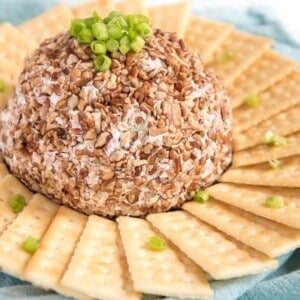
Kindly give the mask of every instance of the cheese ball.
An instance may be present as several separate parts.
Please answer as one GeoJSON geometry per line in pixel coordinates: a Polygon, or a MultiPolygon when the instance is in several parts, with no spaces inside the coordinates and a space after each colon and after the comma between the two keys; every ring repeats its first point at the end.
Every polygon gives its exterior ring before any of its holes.
{"type": "Polygon", "coordinates": [[[25,60],[25,67],[19,78],[14,96],[1,116],[1,148],[4,158],[12,173],[33,191],[38,192],[57,202],[88,214],[97,214],[110,217],[116,217],[122,215],[143,216],[149,213],[162,212],[178,207],[191,198],[196,190],[205,188],[215,182],[231,162],[232,148],[232,121],[229,97],[217,77],[205,71],[198,54],[187,46],[173,34],[157,29],[146,41],[145,47],[138,53],[112,53],[112,67],[106,72],[97,72],[93,66],[94,55],[88,45],[81,44],[67,33],[62,33],[43,42],[37,50],[25,60]]]}

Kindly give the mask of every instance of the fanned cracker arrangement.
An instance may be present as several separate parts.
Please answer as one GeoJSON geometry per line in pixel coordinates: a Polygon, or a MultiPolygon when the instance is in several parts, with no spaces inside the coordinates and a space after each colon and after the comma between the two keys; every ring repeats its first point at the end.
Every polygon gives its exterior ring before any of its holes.
{"type": "Polygon", "coordinates": [[[206,189],[210,197],[207,203],[187,202],[179,210],[165,213],[150,214],[146,218],[120,217],[116,220],[109,220],[95,215],[87,216],[64,206],[58,205],[39,194],[34,194],[11,174],[0,156],[0,267],[2,271],[45,289],[50,289],[67,296],[79,299],[141,299],[143,294],[193,299],[213,299],[213,292],[207,279],[220,280],[260,273],[275,268],[279,264],[275,258],[300,247],[300,73],[293,62],[270,49],[273,40],[240,32],[231,25],[190,15],[192,5],[188,0],[173,4],[147,7],[146,1],[131,0],[125,1],[93,0],[85,4],[69,8],[61,5],[16,27],[6,23],[0,24],[0,76],[7,84],[6,92],[0,94],[0,112],[5,108],[21,70],[24,57],[46,38],[50,37],[68,28],[72,19],[90,16],[96,10],[102,16],[115,9],[125,13],[141,13],[149,16],[153,26],[169,31],[174,31],[199,53],[206,67],[217,73],[223,80],[231,96],[233,112],[233,141],[234,149],[232,165],[215,184],[206,189]],[[11,207],[11,199],[18,195],[24,196],[24,210],[15,213],[11,207]],[[33,254],[24,250],[24,242],[31,237],[40,244],[33,254]],[[284,141],[279,144],[266,140],[270,133],[284,141]],[[279,199],[280,206],[274,207],[267,205],[270,200],[279,199]],[[148,244],[153,238],[158,248],[152,249],[148,244]]]}

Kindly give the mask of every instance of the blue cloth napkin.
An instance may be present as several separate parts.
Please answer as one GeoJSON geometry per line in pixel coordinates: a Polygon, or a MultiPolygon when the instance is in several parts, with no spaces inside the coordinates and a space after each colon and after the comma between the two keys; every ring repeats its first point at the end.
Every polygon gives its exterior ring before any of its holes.
{"type": "MultiPolygon", "coordinates": [[[[212,286],[215,292],[214,300],[231,300],[235,299],[242,300],[300,300],[300,249],[279,258],[279,266],[274,270],[257,275],[249,276],[231,280],[212,282],[212,286]]],[[[194,12],[200,15],[213,19],[229,22],[235,24],[239,29],[258,34],[269,36],[275,39],[275,48],[282,53],[300,62],[300,47],[293,42],[283,28],[276,22],[270,10],[267,11],[258,7],[254,7],[247,11],[242,11],[227,7],[220,9],[213,8],[194,12]]],[[[54,0],[0,0],[0,23],[6,21],[17,24],[35,16],[55,5],[58,1],[54,0]]],[[[67,299],[50,291],[44,291],[29,284],[4,274],[0,272],[0,300],[14,299],[59,300],[67,299]]]]}

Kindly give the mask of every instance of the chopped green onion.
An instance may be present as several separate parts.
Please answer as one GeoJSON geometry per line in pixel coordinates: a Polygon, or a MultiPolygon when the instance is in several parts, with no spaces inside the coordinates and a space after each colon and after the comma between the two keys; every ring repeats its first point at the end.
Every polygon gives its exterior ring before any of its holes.
{"type": "Polygon", "coordinates": [[[275,159],[271,160],[268,161],[271,168],[274,169],[279,169],[281,165],[281,162],[279,160],[275,159]]]}
{"type": "Polygon", "coordinates": [[[260,98],[257,96],[259,95],[253,94],[251,95],[250,95],[247,97],[246,98],[244,102],[247,106],[253,108],[257,106],[258,106],[258,105],[260,102],[260,98]]]}
{"type": "Polygon", "coordinates": [[[228,50],[227,52],[226,50],[220,58],[219,62],[225,64],[223,63],[227,63],[232,60],[234,56],[233,53],[233,52],[228,50]]]}
{"type": "Polygon", "coordinates": [[[131,49],[135,52],[140,52],[144,46],[145,44],[145,42],[143,38],[139,36],[137,36],[131,43],[130,45],[131,49]]]}
{"type": "Polygon", "coordinates": [[[285,204],[284,201],[283,197],[279,196],[271,196],[269,197],[265,200],[265,201],[264,205],[269,208],[280,208],[284,207],[285,204]]]}
{"type": "Polygon", "coordinates": [[[149,23],[149,18],[147,16],[140,14],[137,15],[138,23],[149,23]]]}
{"type": "Polygon", "coordinates": [[[18,213],[22,211],[26,205],[26,201],[24,196],[20,194],[16,194],[10,199],[9,204],[14,213],[18,213]]]}
{"type": "Polygon", "coordinates": [[[156,236],[152,236],[149,241],[148,243],[148,247],[152,250],[157,251],[161,251],[165,250],[166,246],[166,242],[163,238],[156,236]]]}
{"type": "Polygon", "coordinates": [[[135,25],[134,28],[139,35],[143,36],[147,36],[151,34],[152,32],[150,25],[147,23],[139,23],[135,25]]]}
{"type": "Polygon", "coordinates": [[[127,54],[130,50],[131,49],[129,45],[123,44],[119,46],[119,49],[120,53],[124,54],[123,55],[127,54]]]}
{"type": "Polygon", "coordinates": [[[92,42],[94,38],[92,30],[88,29],[85,29],[81,30],[77,37],[80,43],[83,43],[88,44],[92,42]]]}
{"type": "Polygon", "coordinates": [[[116,11],[111,11],[113,12],[110,12],[108,16],[104,19],[104,21],[106,24],[113,19],[113,18],[121,15],[120,12],[116,11]]]}
{"type": "Polygon", "coordinates": [[[133,14],[131,15],[127,15],[126,18],[127,24],[128,22],[129,27],[133,27],[135,24],[139,23],[139,19],[138,15],[133,14]]]}
{"type": "Polygon", "coordinates": [[[202,204],[208,202],[209,198],[210,197],[208,192],[203,190],[200,190],[196,191],[193,197],[193,200],[202,204]]]}
{"type": "Polygon", "coordinates": [[[6,88],[7,88],[6,85],[5,81],[1,79],[0,80],[0,92],[5,92],[6,88]]]}
{"type": "Polygon", "coordinates": [[[91,44],[91,48],[93,52],[93,53],[98,54],[105,54],[107,50],[105,43],[100,41],[93,41],[91,44]]]}
{"type": "Polygon", "coordinates": [[[265,134],[265,143],[266,145],[271,147],[272,146],[285,146],[286,144],[286,139],[282,136],[278,135],[271,131],[267,131],[265,134]]]}
{"type": "Polygon", "coordinates": [[[111,64],[111,60],[108,56],[104,55],[98,55],[94,61],[94,63],[96,70],[103,72],[105,72],[110,69],[111,64]]]}
{"type": "Polygon", "coordinates": [[[92,25],[92,31],[95,38],[100,41],[104,41],[108,39],[109,38],[107,28],[105,24],[100,22],[98,22],[92,25]]]}
{"type": "Polygon", "coordinates": [[[69,30],[69,34],[74,37],[78,37],[79,33],[83,30],[87,28],[87,27],[84,21],[76,19],[75,19],[71,21],[71,26],[69,30]]]}
{"type": "Polygon", "coordinates": [[[22,246],[23,250],[24,250],[31,254],[34,254],[35,252],[38,248],[40,244],[40,240],[34,238],[30,236],[24,241],[24,242],[22,246]]]}
{"type": "Polygon", "coordinates": [[[107,50],[111,52],[117,52],[119,48],[119,42],[117,40],[111,39],[107,41],[106,44],[107,50]]]}
{"type": "Polygon", "coordinates": [[[101,18],[95,10],[93,13],[93,16],[89,18],[84,19],[84,23],[86,24],[87,28],[91,29],[94,24],[101,21],[101,18]]]}
{"type": "Polygon", "coordinates": [[[115,22],[107,24],[107,29],[109,37],[109,38],[114,39],[119,39],[123,36],[123,32],[122,28],[118,22],[115,22]]]}

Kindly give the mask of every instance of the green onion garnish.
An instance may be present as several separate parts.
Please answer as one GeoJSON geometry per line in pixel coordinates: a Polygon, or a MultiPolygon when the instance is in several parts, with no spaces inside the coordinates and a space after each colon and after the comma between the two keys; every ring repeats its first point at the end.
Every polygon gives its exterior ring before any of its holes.
{"type": "Polygon", "coordinates": [[[264,205],[269,208],[275,208],[275,209],[284,207],[285,204],[284,201],[283,197],[279,196],[272,196],[268,197],[265,201],[264,205]]]}
{"type": "Polygon", "coordinates": [[[193,197],[193,200],[202,204],[208,202],[209,198],[209,193],[207,191],[201,190],[197,190],[199,191],[196,191],[193,197]]]}
{"type": "Polygon", "coordinates": [[[265,143],[266,145],[271,147],[272,146],[285,146],[286,144],[286,139],[282,136],[276,134],[272,131],[267,131],[265,134],[265,143]]]}
{"type": "Polygon", "coordinates": [[[0,92],[4,92],[6,89],[6,84],[4,80],[0,79],[0,92]]]}
{"type": "Polygon", "coordinates": [[[114,39],[111,39],[107,41],[106,44],[107,50],[113,53],[118,51],[119,47],[119,43],[118,41],[114,39]]]}
{"type": "Polygon", "coordinates": [[[219,62],[223,64],[227,63],[233,59],[233,56],[234,58],[233,52],[228,50],[229,51],[225,51],[221,57],[220,56],[219,62]]]}
{"type": "Polygon", "coordinates": [[[96,70],[103,72],[105,72],[110,69],[111,64],[111,60],[108,56],[103,54],[104,55],[100,55],[95,58],[94,63],[96,70]]]}
{"type": "Polygon", "coordinates": [[[104,42],[98,41],[93,41],[91,44],[91,48],[93,52],[93,53],[98,54],[105,54],[107,50],[106,44],[104,42]]]}
{"type": "Polygon", "coordinates": [[[91,29],[84,29],[80,31],[77,37],[80,43],[89,44],[93,41],[94,38],[93,33],[91,29]]]}
{"type": "Polygon", "coordinates": [[[24,196],[20,194],[16,194],[10,199],[9,204],[14,213],[18,213],[22,211],[26,205],[26,201],[24,196]]]}
{"type": "Polygon", "coordinates": [[[163,238],[156,236],[152,236],[149,241],[148,244],[149,249],[156,251],[162,251],[164,250],[166,246],[166,242],[163,238]]]}
{"type": "Polygon", "coordinates": [[[258,106],[259,102],[260,104],[260,100],[258,96],[259,95],[253,94],[251,95],[250,95],[247,97],[246,98],[244,102],[247,106],[253,108],[257,106],[258,106]]]}
{"type": "Polygon", "coordinates": [[[131,48],[134,52],[140,52],[143,47],[144,47],[145,43],[144,39],[142,37],[138,36],[131,42],[130,46],[131,48]]]}
{"type": "Polygon", "coordinates": [[[111,53],[119,52],[124,55],[131,51],[136,52],[141,51],[145,44],[145,38],[151,35],[152,31],[149,24],[149,20],[145,15],[135,14],[125,16],[116,11],[112,11],[106,18],[102,19],[99,16],[95,11],[92,16],[93,17],[82,19],[75,19],[71,22],[71,26],[69,30],[70,35],[76,38],[80,43],[89,44],[96,57],[94,61],[95,68],[99,71],[104,72],[108,70],[111,65],[111,61],[110,57],[111,53]]]}
{"type": "Polygon", "coordinates": [[[24,250],[31,254],[35,254],[34,253],[38,248],[40,244],[40,240],[34,238],[30,236],[24,241],[24,242],[22,246],[23,250],[24,250]]]}
{"type": "Polygon", "coordinates": [[[281,165],[281,162],[279,160],[275,159],[271,160],[268,161],[271,168],[274,169],[279,169],[281,165]]]}
{"type": "Polygon", "coordinates": [[[99,22],[92,25],[92,31],[94,36],[96,40],[103,41],[107,40],[109,37],[106,25],[103,23],[99,22]]]}

